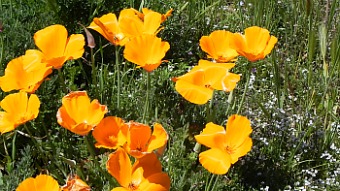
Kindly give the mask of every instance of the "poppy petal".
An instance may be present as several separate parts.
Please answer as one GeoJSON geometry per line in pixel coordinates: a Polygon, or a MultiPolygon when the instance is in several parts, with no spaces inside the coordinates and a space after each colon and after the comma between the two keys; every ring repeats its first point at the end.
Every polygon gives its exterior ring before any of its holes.
{"type": "Polygon", "coordinates": [[[116,179],[121,186],[127,188],[131,182],[131,173],[132,175],[131,167],[131,163],[128,155],[123,148],[118,148],[115,152],[110,154],[106,165],[107,167],[108,172],[116,179]]]}
{"type": "Polygon", "coordinates": [[[271,37],[268,43],[267,44],[267,45],[264,51],[263,52],[264,56],[268,55],[272,50],[275,45],[278,41],[278,40],[275,36],[271,36],[271,37]]]}
{"type": "Polygon", "coordinates": [[[138,159],[134,164],[132,168],[132,170],[133,172],[139,168],[140,168],[144,169],[143,176],[145,179],[153,174],[162,172],[162,166],[156,155],[157,154],[151,153],[150,154],[146,154],[146,155],[138,159]]]}
{"type": "Polygon", "coordinates": [[[168,139],[168,135],[164,128],[163,128],[161,124],[155,123],[154,126],[152,135],[149,141],[148,149],[147,150],[148,152],[152,152],[152,151],[162,147],[166,144],[168,139]]]}
{"type": "Polygon", "coordinates": [[[67,60],[73,59],[77,59],[81,57],[83,57],[82,56],[84,52],[85,41],[85,37],[81,34],[72,34],[68,39],[68,41],[65,50],[64,54],[67,60]]]}
{"type": "Polygon", "coordinates": [[[60,191],[60,189],[57,181],[52,177],[48,175],[39,175],[35,178],[28,178],[21,182],[17,188],[16,191],[39,191],[43,190],[54,191],[60,191]]]}
{"type": "Polygon", "coordinates": [[[233,115],[228,118],[228,119],[226,131],[226,135],[227,145],[230,147],[235,148],[239,147],[250,134],[252,132],[252,128],[251,127],[250,122],[246,117],[238,115],[233,115]]]}
{"type": "Polygon", "coordinates": [[[148,180],[143,182],[139,185],[139,189],[145,191],[168,191],[170,188],[170,180],[169,176],[165,173],[159,173],[151,175],[146,179],[148,180]]]}
{"type": "Polygon", "coordinates": [[[246,137],[246,138],[242,144],[238,147],[234,149],[234,152],[230,154],[231,158],[231,163],[233,164],[237,162],[239,158],[245,155],[251,150],[252,146],[252,139],[250,137],[246,137]]]}
{"type": "Polygon", "coordinates": [[[229,169],[231,165],[231,157],[225,152],[219,149],[213,148],[199,154],[199,160],[203,167],[213,174],[226,174],[229,169]]]}
{"type": "Polygon", "coordinates": [[[199,86],[190,83],[184,80],[177,80],[176,83],[175,87],[176,91],[180,94],[188,101],[195,104],[204,104],[208,102],[212,97],[213,93],[213,91],[212,89],[199,86]]]}

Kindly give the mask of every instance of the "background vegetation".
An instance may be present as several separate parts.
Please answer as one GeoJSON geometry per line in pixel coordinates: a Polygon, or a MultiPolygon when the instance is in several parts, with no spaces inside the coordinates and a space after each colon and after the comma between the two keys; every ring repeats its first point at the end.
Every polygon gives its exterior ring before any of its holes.
{"type": "MultiPolygon", "coordinates": [[[[204,190],[209,173],[201,167],[193,150],[195,142],[193,136],[199,133],[205,125],[205,106],[192,105],[177,94],[170,79],[184,73],[206,55],[199,48],[199,39],[217,29],[224,29],[233,32],[242,32],[245,28],[254,25],[266,28],[280,40],[269,57],[252,65],[251,81],[241,113],[250,119],[254,130],[252,134],[254,145],[251,152],[234,165],[228,173],[217,178],[215,190],[340,190],[340,16],[340,0],[217,0],[186,1],[178,0],[156,1],[132,0],[128,1],[90,0],[0,0],[0,17],[3,27],[0,33],[0,74],[3,75],[4,69],[10,60],[24,54],[27,49],[34,48],[33,34],[46,26],[57,23],[65,25],[70,33],[81,33],[82,29],[77,23],[88,26],[93,18],[111,12],[118,14],[121,9],[131,7],[138,9],[141,5],[162,13],[173,7],[173,15],[165,22],[165,28],[159,35],[170,43],[171,48],[165,59],[170,61],[151,73],[152,83],[151,110],[149,114],[150,124],[155,121],[161,123],[167,130],[170,136],[167,150],[162,158],[164,171],[168,173],[172,181],[171,191],[204,190]]],[[[58,75],[52,74],[49,79],[42,84],[37,93],[42,103],[38,118],[34,121],[26,124],[35,137],[29,137],[24,128],[19,128],[20,133],[11,132],[0,136],[0,189],[5,191],[14,190],[21,181],[30,176],[34,176],[40,173],[50,173],[60,184],[64,183],[68,174],[72,172],[78,174],[95,190],[110,190],[114,187],[96,168],[88,152],[83,138],[74,134],[59,126],[56,121],[56,113],[61,104],[61,98],[65,95],[58,79],[58,75]]],[[[123,60],[120,66],[115,65],[114,47],[98,48],[109,43],[94,31],[96,41],[96,75],[91,75],[91,68],[88,64],[89,50],[84,54],[83,59],[69,62],[63,67],[62,71],[66,79],[67,90],[87,90],[92,99],[97,99],[109,107],[109,114],[119,116],[126,120],[142,121],[147,78],[144,71],[136,69],[134,65],[123,60]],[[117,72],[120,72],[120,83],[118,87],[117,72]]],[[[244,88],[245,78],[242,78],[229,100],[227,94],[219,92],[213,103],[215,123],[225,125],[227,117],[237,111],[244,88]]],[[[107,150],[99,149],[96,155],[104,170],[108,154],[107,150]]],[[[232,72],[242,74],[247,70],[244,60],[239,60],[232,72]]],[[[0,99],[4,97],[6,93],[0,92],[0,99]]]]}

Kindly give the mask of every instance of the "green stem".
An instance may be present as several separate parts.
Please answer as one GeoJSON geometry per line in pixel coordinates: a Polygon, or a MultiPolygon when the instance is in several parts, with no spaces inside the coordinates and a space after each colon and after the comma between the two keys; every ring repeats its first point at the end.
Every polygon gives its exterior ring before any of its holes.
{"type": "Polygon", "coordinates": [[[241,114],[240,113],[242,109],[242,107],[244,103],[245,97],[247,93],[250,80],[250,78],[251,72],[249,68],[248,71],[246,78],[246,82],[243,94],[241,100],[240,104],[237,111],[237,114],[241,114]]]}
{"type": "Polygon", "coordinates": [[[148,122],[150,120],[149,117],[150,116],[149,113],[150,99],[150,95],[151,87],[150,89],[151,83],[151,76],[150,72],[145,71],[147,74],[147,87],[146,98],[144,108],[143,117],[142,119],[144,123],[148,122]]]}
{"type": "Polygon", "coordinates": [[[211,99],[209,105],[206,105],[206,120],[207,124],[209,122],[213,122],[214,118],[214,114],[213,105],[215,95],[215,91],[213,91],[213,94],[211,99]]]}
{"type": "Polygon", "coordinates": [[[117,108],[119,111],[120,107],[120,102],[121,86],[120,71],[119,54],[119,47],[117,46],[115,46],[115,61],[116,69],[117,85],[117,108]]]}
{"type": "Polygon", "coordinates": [[[215,178],[215,174],[211,174],[210,180],[209,181],[208,186],[205,187],[205,191],[212,191],[212,189],[210,189],[214,178],[215,178]]]}
{"type": "Polygon", "coordinates": [[[24,125],[24,129],[25,129],[32,140],[36,147],[39,151],[41,154],[42,158],[44,162],[44,164],[48,164],[48,158],[46,156],[44,151],[41,146],[33,135],[25,123],[24,125]]]}
{"type": "Polygon", "coordinates": [[[92,47],[90,50],[91,58],[91,63],[92,69],[91,73],[92,79],[92,85],[94,88],[95,93],[96,97],[98,97],[97,82],[97,75],[96,71],[95,58],[92,47]]]}
{"type": "Polygon", "coordinates": [[[58,77],[61,85],[65,94],[69,93],[68,92],[65,82],[65,79],[62,71],[60,70],[62,69],[58,69],[58,72],[59,76],[58,77]]]}
{"type": "Polygon", "coordinates": [[[12,148],[11,153],[12,157],[12,161],[15,161],[16,151],[16,143],[15,145],[17,135],[17,131],[14,131],[14,135],[12,141],[12,148]]]}

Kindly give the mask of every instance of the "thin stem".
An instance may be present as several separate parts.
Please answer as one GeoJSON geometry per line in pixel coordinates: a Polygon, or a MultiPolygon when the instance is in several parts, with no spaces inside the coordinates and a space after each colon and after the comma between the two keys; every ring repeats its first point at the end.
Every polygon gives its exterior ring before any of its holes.
{"type": "Polygon", "coordinates": [[[120,102],[121,86],[121,82],[120,71],[119,54],[119,47],[117,46],[115,46],[115,61],[116,69],[117,85],[117,108],[119,111],[120,107],[120,102]]]}
{"type": "Polygon", "coordinates": [[[15,161],[16,149],[16,143],[15,145],[17,135],[17,131],[14,131],[14,135],[12,141],[12,150],[11,151],[12,161],[15,161]]]}
{"type": "Polygon", "coordinates": [[[142,119],[144,123],[148,122],[149,120],[149,115],[150,117],[149,113],[150,99],[150,95],[151,87],[150,89],[151,83],[151,76],[150,72],[144,71],[147,72],[147,87],[146,98],[144,108],[143,117],[142,119]]]}
{"type": "Polygon", "coordinates": [[[95,88],[94,89],[96,97],[98,97],[98,91],[96,87],[97,87],[97,78],[96,69],[95,62],[95,58],[92,47],[90,50],[91,58],[91,63],[92,69],[91,73],[92,77],[92,84],[95,88]]]}
{"type": "Polygon", "coordinates": [[[214,118],[214,112],[213,108],[215,93],[215,91],[213,91],[213,94],[211,99],[209,105],[205,105],[207,106],[206,109],[206,120],[207,124],[209,122],[213,122],[214,118]]]}
{"type": "Polygon", "coordinates": [[[47,164],[48,162],[48,160],[45,154],[44,155],[44,151],[41,146],[35,138],[25,123],[24,125],[24,129],[25,129],[32,140],[36,147],[38,149],[42,156],[42,158],[44,162],[44,164],[47,164]]]}
{"type": "Polygon", "coordinates": [[[209,181],[208,186],[205,187],[205,191],[212,191],[212,189],[210,189],[214,178],[215,178],[216,175],[215,174],[211,174],[210,180],[209,181]]]}
{"type": "Polygon", "coordinates": [[[237,111],[237,114],[241,114],[240,113],[242,109],[242,107],[244,103],[245,97],[247,93],[250,80],[250,76],[251,72],[249,68],[248,71],[246,78],[246,82],[243,94],[241,100],[240,104],[237,111]]]}

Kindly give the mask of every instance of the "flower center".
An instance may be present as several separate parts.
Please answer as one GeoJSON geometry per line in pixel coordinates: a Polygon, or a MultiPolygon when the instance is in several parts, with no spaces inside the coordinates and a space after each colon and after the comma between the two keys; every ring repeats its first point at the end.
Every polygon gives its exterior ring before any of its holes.
{"type": "Polygon", "coordinates": [[[131,183],[128,185],[128,189],[133,190],[131,191],[136,190],[138,189],[138,186],[133,183],[131,183]]]}
{"type": "Polygon", "coordinates": [[[227,153],[230,154],[231,154],[235,153],[235,149],[229,146],[228,146],[225,148],[227,153]]]}

